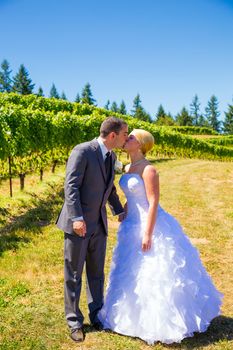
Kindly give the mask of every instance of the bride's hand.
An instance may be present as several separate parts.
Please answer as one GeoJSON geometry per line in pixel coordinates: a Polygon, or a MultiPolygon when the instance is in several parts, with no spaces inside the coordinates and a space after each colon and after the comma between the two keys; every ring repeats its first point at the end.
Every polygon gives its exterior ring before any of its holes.
{"type": "Polygon", "coordinates": [[[152,238],[150,234],[149,233],[145,233],[143,237],[142,244],[142,250],[145,252],[151,249],[152,243],[152,238]]]}
{"type": "Polygon", "coordinates": [[[127,215],[127,201],[124,206],[124,212],[118,216],[118,221],[121,222],[124,220],[125,220],[125,219],[127,215]]]}
{"type": "Polygon", "coordinates": [[[122,223],[121,222],[125,219],[125,213],[124,212],[118,215],[118,222],[122,223]]]}

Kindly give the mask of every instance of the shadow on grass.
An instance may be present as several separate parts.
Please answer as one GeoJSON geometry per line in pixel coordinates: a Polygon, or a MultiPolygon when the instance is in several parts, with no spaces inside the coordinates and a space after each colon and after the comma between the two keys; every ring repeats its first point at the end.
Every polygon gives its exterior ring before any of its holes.
{"type": "MultiPolygon", "coordinates": [[[[168,345],[164,344],[162,345],[168,349],[179,349],[192,350],[202,348],[221,341],[229,341],[233,340],[233,318],[224,316],[217,316],[211,323],[207,331],[203,333],[197,333],[192,337],[184,339],[181,343],[175,343],[168,345]]],[[[92,326],[88,324],[84,324],[84,333],[89,333],[98,332],[92,326]]],[[[108,329],[103,332],[114,334],[117,336],[128,337],[114,332],[108,329]]],[[[132,336],[128,338],[134,339],[132,336]]]]}
{"type": "MultiPolygon", "coordinates": [[[[49,224],[53,221],[55,222],[56,215],[57,215],[62,204],[63,191],[60,186],[58,186],[55,184],[46,184],[50,187],[46,193],[46,196],[42,199],[34,193],[26,193],[31,196],[30,205],[34,207],[29,209],[23,214],[18,216],[12,217],[11,222],[7,224],[0,229],[0,257],[4,251],[11,250],[17,250],[20,244],[30,242],[35,234],[39,234],[42,232],[41,228],[49,224]]],[[[25,207],[24,202],[22,200],[22,207],[25,207]]]]}
{"type": "Polygon", "coordinates": [[[194,337],[185,339],[182,343],[182,344],[186,346],[186,349],[197,349],[200,347],[208,346],[208,345],[219,342],[224,340],[229,341],[233,340],[233,318],[225,316],[217,316],[211,323],[209,327],[206,332],[202,333],[195,333],[194,337]]]}
{"type": "Polygon", "coordinates": [[[8,215],[9,213],[9,211],[5,208],[1,208],[0,206],[0,215],[8,215]]]}
{"type": "Polygon", "coordinates": [[[6,216],[10,215],[9,214],[9,210],[5,209],[7,208],[1,208],[0,206],[0,224],[4,224],[5,220],[4,220],[6,216]]]}
{"type": "Polygon", "coordinates": [[[175,160],[177,160],[177,158],[173,157],[175,158],[170,157],[172,158],[156,158],[150,159],[150,161],[152,164],[157,163],[161,163],[170,161],[175,160]]]}

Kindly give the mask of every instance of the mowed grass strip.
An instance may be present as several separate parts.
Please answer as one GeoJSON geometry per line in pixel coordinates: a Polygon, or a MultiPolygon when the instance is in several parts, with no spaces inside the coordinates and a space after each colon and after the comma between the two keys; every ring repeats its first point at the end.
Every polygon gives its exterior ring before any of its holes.
{"type": "MultiPolygon", "coordinates": [[[[14,196],[11,200],[7,194],[8,182],[2,182],[0,189],[0,248],[0,350],[21,349],[86,349],[98,350],[117,349],[201,349],[228,350],[233,349],[233,313],[232,292],[233,286],[232,259],[233,207],[232,203],[233,183],[233,165],[229,163],[178,159],[176,160],[158,160],[153,163],[160,174],[161,194],[160,205],[177,218],[192,241],[198,248],[203,262],[217,287],[224,295],[223,314],[213,321],[207,332],[168,347],[159,343],[152,347],[137,339],[106,332],[95,332],[89,324],[85,292],[85,275],[84,273],[81,307],[84,313],[86,338],[83,344],[77,345],[70,339],[64,318],[63,305],[63,233],[55,227],[54,222],[62,203],[62,193],[64,178],[64,167],[59,167],[55,174],[45,173],[44,183],[40,183],[37,175],[27,175],[25,192],[16,191],[18,180],[14,180],[14,196]]],[[[112,253],[116,241],[117,219],[110,216],[110,224],[106,262],[106,276],[109,272],[112,253]]],[[[119,188],[120,195],[124,203],[123,194],[119,188]]],[[[116,175],[116,185],[120,176],[116,175]]]]}

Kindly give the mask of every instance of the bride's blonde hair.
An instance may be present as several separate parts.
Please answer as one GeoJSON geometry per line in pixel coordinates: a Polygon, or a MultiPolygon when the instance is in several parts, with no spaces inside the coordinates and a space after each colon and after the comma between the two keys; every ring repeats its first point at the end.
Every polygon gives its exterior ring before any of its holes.
{"type": "Polygon", "coordinates": [[[154,139],[153,135],[149,132],[145,130],[141,129],[132,129],[134,130],[130,133],[134,135],[139,142],[141,146],[141,150],[144,155],[152,149],[154,144],[154,139]]]}

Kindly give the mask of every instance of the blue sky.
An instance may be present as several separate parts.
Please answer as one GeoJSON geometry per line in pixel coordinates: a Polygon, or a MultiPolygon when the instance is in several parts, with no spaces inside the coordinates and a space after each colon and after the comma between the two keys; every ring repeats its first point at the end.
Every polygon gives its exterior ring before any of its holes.
{"type": "Polygon", "coordinates": [[[198,94],[203,112],[211,95],[215,94],[219,100],[219,108],[222,113],[232,101],[233,93],[233,1],[214,0],[89,0],[0,0],[0,17],[1,29],[0,62],[6,58],[9,62],[14,75],[22,62],[26,67],[35,85],[36,92],[40,84],[47,96],[53,82],[60,93],[64,91],[69,100],[73,100],[87,82],[91,84],[93,94],[99,106],[103,106],[108,99],[120,103],[123,98],[129,111],[132,107],[132,102],[137,93],[141,95],[142,105],[154,117],[159,104],[163,104],[166,111],[176,115],[183,106],[189,107],[194,95],[198,94]]]}

